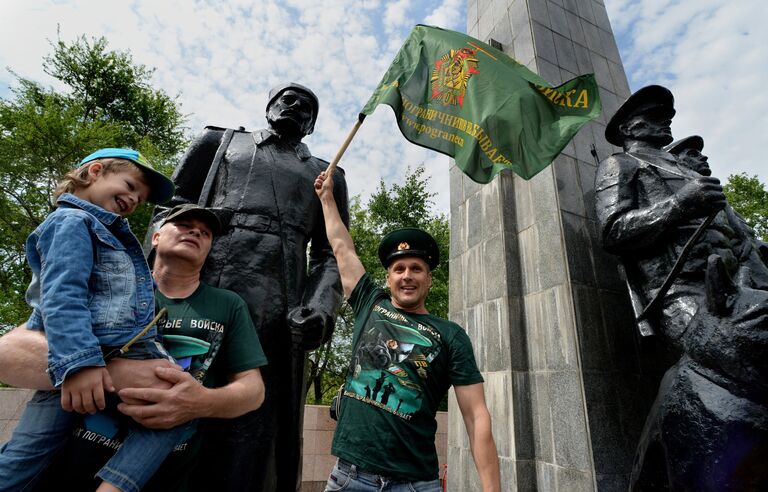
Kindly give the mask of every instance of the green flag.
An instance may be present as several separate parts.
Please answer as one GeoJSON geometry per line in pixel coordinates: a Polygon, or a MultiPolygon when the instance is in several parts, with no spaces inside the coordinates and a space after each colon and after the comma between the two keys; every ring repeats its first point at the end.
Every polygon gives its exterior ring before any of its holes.
{"type": "Polygon", "coordinates": [[[582,125],[599,115],[601,107],[594,75],[583,75],[554,88],[543,79],[500,51],[467,35],[434,27],[417,25],[411,33],[361,113],[368,116],[382,103],[393,107],[401,132],[409,141],[453,157],[458,167],[477,183],[488,183],[500,170],[509,169],[528,180],[551,163],[582,125]]]}

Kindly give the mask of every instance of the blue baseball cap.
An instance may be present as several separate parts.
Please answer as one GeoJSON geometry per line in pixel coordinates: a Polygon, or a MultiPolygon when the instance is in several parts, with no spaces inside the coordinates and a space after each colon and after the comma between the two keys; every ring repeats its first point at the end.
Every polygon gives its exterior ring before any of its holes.
{"type": "Polygon", "coordinates": [[[167,177],[161,173],[153,169],[146,157],[136,150],[124,148],[103,148],[94,152],[81,160],[78,167],[95,160],[103,158],[116,158],[128,160],[134,163],[143,171],[150,189],[148,202],[156,204],[161,204],[170,200],[174,193],[175,187],[172,181],[167,177]]]}

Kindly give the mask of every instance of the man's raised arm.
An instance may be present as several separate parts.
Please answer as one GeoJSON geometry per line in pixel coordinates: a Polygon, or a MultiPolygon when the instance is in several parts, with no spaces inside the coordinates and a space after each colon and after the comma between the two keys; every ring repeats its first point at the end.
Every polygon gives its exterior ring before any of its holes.
{"type": "Polygon", "coordinates": [[[348,298],[356,285],[365,272],[364,268],[356,253],[352,239],[339,213],[333,192],[333,180],[323,171],[315,180],[314,187],[322,205],[327,238],[330,244],[337,262],[341,279],[344,296],[348,298]]]}

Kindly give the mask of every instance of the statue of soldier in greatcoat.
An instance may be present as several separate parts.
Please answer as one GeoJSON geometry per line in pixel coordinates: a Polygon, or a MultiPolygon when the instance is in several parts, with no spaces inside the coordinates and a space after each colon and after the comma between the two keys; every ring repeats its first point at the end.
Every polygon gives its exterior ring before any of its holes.
{"type": "MultiPolygon", "coordinates": [[[[178,190],[171,204],[190,202],[214,208],[226,230],[214,243],[201,279],[210,284],[235,291],[246,301],[269,363],[262,371],[266,389],[265,402],[259,410],[236,419],[218,421],[206,435],[204,462],[219,490],[249,490],[280,491],[297,490],[300,485],[305,351],[316,348],[330,338],[341,299],[341,286],[336,262],[326,238],[320,202],[313,190],[314,179],[329,163],[311,155],[302,139],[313,131],[319,108],[318,99],[310,89],[294,82],[277,86],[270,91],[267,112],[268,128],[252,132],[208,127],[192,142],[172,176],[178,190]]],[[[344,172],[333,174],[335,195],[343,220],[348,223],[348,202],[344,172]]]]}
{"type": "Polygon", "coordinates": [[[675,113],[673,96],[665,87],[649,86],[637,91],[619,108],[606,127],[606,140],[625,149],[603,160],[598,167],[595,186],[597,216],[604,248],[619,256],[642,334],[656,333],[681,352],[681,358],[665,375],[641,436],[631,480],[631,490],[767,490],[768,474],[763,462],[768,454],[768,274],[764,244],[754,238],[739,216],[729,207],[718,180],[712,177],[695,139],[665,147],[673,141],[669,124],[675,113]]]}

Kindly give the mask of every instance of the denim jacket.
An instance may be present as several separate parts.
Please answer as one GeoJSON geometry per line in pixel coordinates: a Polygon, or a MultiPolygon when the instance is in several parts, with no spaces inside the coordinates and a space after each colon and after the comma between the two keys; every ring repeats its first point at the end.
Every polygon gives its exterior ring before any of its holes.
{"type": "MultiPolygon", "coordinates": [[[[27,259],[33,274],[31,283],[26,293],[26,301],[34,309],[27,323],[29,329],[44,330],[49,344],[48,371],[54,386],[59,387],[69,372],[82,368],[105,365],[100,346],[122,346],[149,323],[154,315],[153,281],[139,242],[130,230],[128,222],[120,216],[70,194],[63,194],[58,201],[58,207],[29,236],[26,243],[27,259]]],[[[142,339],[153,338],[157,333],[153,327],[142,339]]]]}

